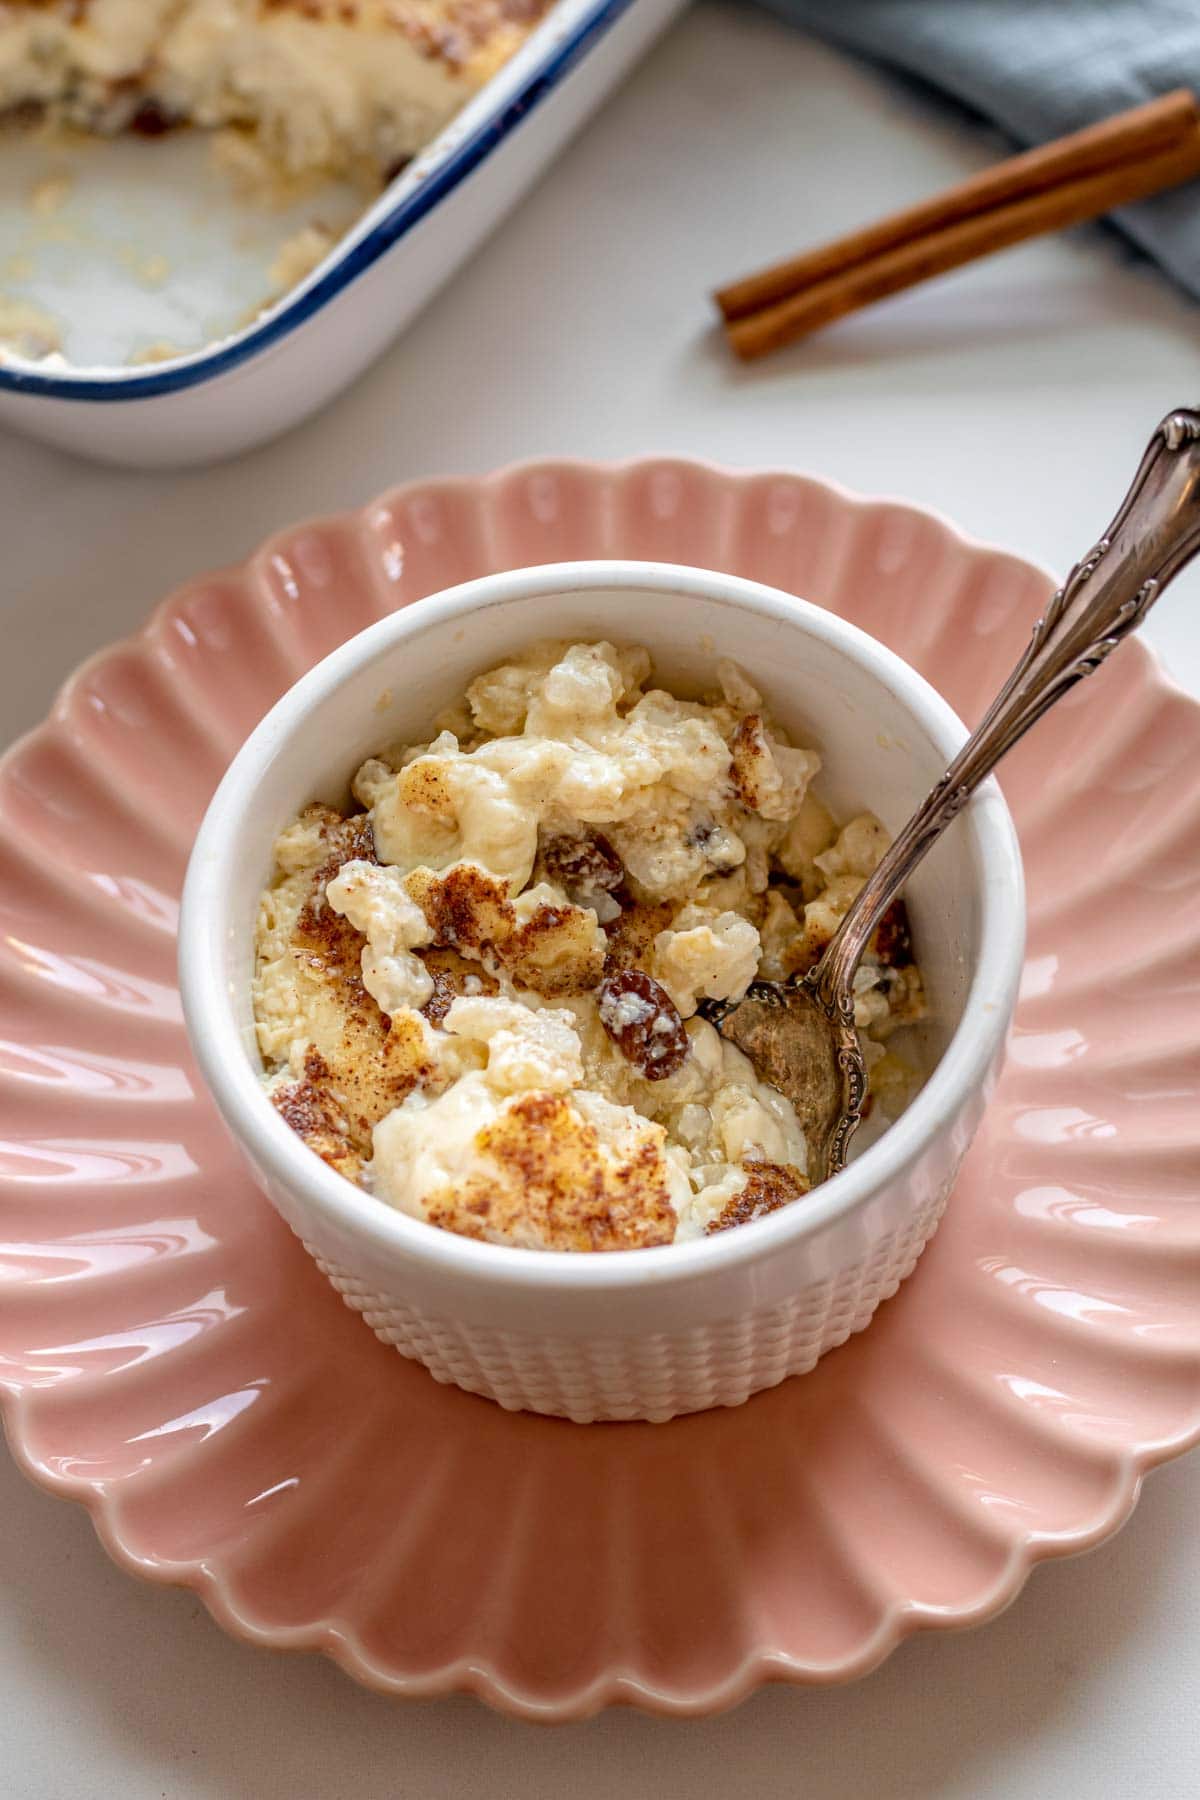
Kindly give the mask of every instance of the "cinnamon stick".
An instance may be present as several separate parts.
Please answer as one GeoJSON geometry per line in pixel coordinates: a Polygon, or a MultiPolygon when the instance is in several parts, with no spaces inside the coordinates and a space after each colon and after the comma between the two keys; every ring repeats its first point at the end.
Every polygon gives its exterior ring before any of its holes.
{"type": "Polygon", "coordinates": [[[970,184],[878,226],[723,291],[723,298],[740,308],[751,288],[777,297],[753,311],[732,313],[726,331],[733,349],[743,358],[755,358],[879,299],[1026,239],[1074,225],[1200,175],[1200,110],[1190,94],[1192,122],[1188,131],[1166,147],[1064,180],[1060,171],[1054,182],[1042,181],[1034,190],[1006,187],[1012,176],[997,181],[992,193],[1008,193],[1009,198],[964,212],[952,199],[970,184]],[[908,223],[917,214],[944,221],[913,234],[908,223]],[[860,243],[870,237],[873,246],[864,252],[860,243]],[[784,271],[794,285],[784,286],[784,271]]]}

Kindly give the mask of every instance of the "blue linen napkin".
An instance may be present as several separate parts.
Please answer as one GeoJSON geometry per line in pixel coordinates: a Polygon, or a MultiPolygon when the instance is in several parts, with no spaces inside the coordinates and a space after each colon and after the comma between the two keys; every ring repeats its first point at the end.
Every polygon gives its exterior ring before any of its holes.
{"type": "MultiPolygon", "coordinates": [[[[985,117],[1023,146],[1044,142],[1183,85],[1200,91],[1200,0],[763,0],[776,14],[832,42],[942,90],[985,117]]],[[[1115,212],[1112,221],[1192,295],[1200,298],[1200,180],[1115,212]]]]}

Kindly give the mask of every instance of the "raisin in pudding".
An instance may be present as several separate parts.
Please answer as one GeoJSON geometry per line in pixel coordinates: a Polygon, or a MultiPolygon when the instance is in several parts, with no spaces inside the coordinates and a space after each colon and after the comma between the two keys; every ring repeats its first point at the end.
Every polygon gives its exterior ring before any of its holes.
{"type": "MultiPolygon", "coordinates": [[[[838,825],[812,789],[821,768],[816,751],[792,745],[750,679],[730,661],[717,662],[711,696],[684,701],[653,685],[649,654],[604,643],[545,643],[478,677],[429,743],[390,749],[364,763],[352,783],[360,812],[310,806],[280,835],[258,922],[254,1007],[268,1093],[277,1109],[318,1155],[383,1202],[454,1232],[499,1243],[554,1250],[606,1250],[661,1245],[724,1230],[801,1199],[808,1189],[806,1143],[791,1104],[697,1013],[702,998],[737,999],[757,975],[778,979],[814,964],[889,838],[869,812],[838,825]]],[[[883,921],[857,979],[857,1011],[876,1100],[889,1116],[905,1102],[914,1073],[885,1040],[923,1015],[923,992],[902,905],[883,921]]]]}

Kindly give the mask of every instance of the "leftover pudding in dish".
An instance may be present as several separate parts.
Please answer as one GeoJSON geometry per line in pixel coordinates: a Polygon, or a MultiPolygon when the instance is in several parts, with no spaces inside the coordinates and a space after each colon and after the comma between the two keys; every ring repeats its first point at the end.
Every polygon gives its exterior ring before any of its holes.
{"type": "MultiPolygon", "coordinates": [[[[427,743],[386,749],[357,771],[351,816],[312,804],[281,833],[258,920],[254,1009],[269,1095],[283,1117],[330,1165],[389,1205],[459,1234],[540,1249],[605,1250],[665,1244],[723,1230],[795,1201],[808,1190],[807,1147],[792,1105],[697,1013],[701,1000],[739,998],[756,975],[778,979],[813,965],[889,841],[878,820],[864,812],[838,825],[813,791],[820,756],[791,744],[751,680],[730,661],[717,661],[712,694],[692,702],[654,687],[648,653],[603,643],[543,643],[476,678],[427,743]]],[[[874,1096],[890,1116],[904,1104],[916,1075],[884,1040],[924,1014],[923,990],[901,904],[885,916],[855,983],[874,1096]]]]}
{"type": "Polygon", "coordinates": [[[550,0],[0,0],[0,112],[26,120],[41,118],[86,131],[160,133],[178,124],[230,128],[246,136],[283,175],[365,173],[376,182],[421,149],[522,43],[550,0]]]}
{"type": "MultiPolygon", "coordinates": [[[[79,134],[160,136],[184,125],[212,130],[214,156],[240,196],[261,214],[300,211],[257,292],[213,331],[206,285],[194,289],[206,309],[198,321],[184,305],[185,343],[195,327],[207,342],[257,318],[319,265],[356,214],[434,137],[524,42],[552,0],[0,0],[0,120],[61,150],[78,150],[79,134]]],[[[76,183],[54,171],[33,191],[23,228],[35,247],[30,269],[75,233],[93,255],[102,243],[86,215],[45,222],[47,195],[62,203],[76,183]]],[[[25,313],[39,295],[20,291],[0,310],[0,344],[23,361],[58,359],[60,330],[31,329],[25,313]]],[[[135,364],[188,354],[171,331],[128,355],[135,364]]],[[[171,267],[161,229],[146,241],[138,224],[139,261],[164,272],[171,267]]],[[[125,219],[122,198],[137,200],[137,182],[116,176],[103,218],[125,219]]],[[[113,249],[118,262],[126,250],[117,227],[113,249]]],[[[123,272],[106,269],[99,294],[123,272]]],[[[236,216],[230,229],[253,238],[236,216]]]]}

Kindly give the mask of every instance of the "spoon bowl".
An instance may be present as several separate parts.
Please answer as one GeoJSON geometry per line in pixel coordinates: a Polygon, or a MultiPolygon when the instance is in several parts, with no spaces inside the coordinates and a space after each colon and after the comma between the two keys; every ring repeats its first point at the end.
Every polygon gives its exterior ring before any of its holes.
{"type": "Polygon", "coordinates": [[[738,1004],[701,1001],[700,1012],[753,1063],[760,1078],[791,1101],[808,1147],[808,1175],[813,1184],[827,1179],[845,1164],[846,1146],[837,1135],[844,1130],[847,1138],[861,1117],[866,1089],[864,1058],[853,1019],[831,1015],[812,975],[791,983],[755,981],[738,1004]]]}

